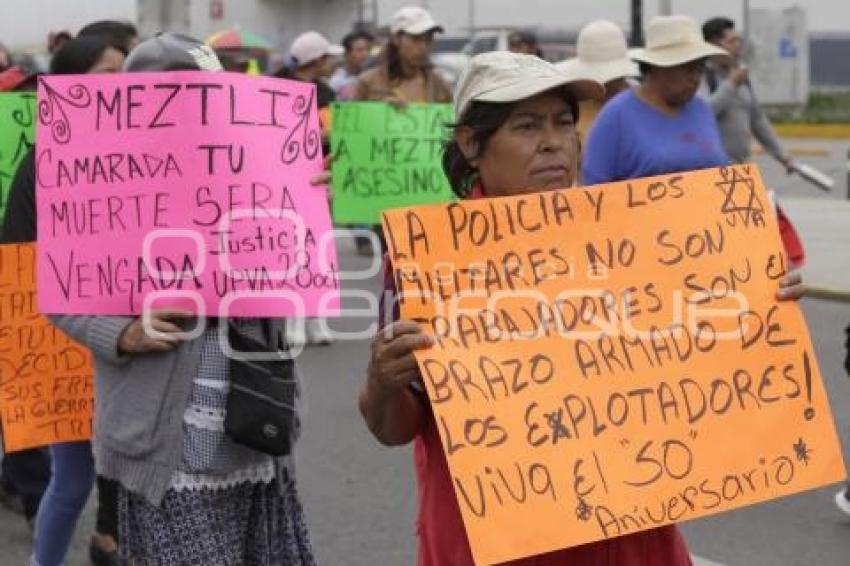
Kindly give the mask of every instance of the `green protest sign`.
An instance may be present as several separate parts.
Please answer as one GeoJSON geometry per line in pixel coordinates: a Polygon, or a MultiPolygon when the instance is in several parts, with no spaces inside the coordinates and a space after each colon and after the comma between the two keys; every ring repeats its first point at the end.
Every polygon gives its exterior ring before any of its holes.
{"type": "Polygon", "coordinates": [[[35,93],[0,93],[0,223],[5,216],[6,203],[11,185],[19,163],[33,143],[35,132],[34,127],[35,93]]]}
{"type": "Polygon", "coordinates": [[[441,167],[442,150],[448,133],[447,125],[453,121],[452,105],[446,104],[411,104],[401,111],[381,102],[349,102],[333,104],[332,112],[332,152],[335,157],[333,165],[333,217],[336,222],[379,224],[382,210],[416,205],[446,202],[455,198],[441,167]]]}

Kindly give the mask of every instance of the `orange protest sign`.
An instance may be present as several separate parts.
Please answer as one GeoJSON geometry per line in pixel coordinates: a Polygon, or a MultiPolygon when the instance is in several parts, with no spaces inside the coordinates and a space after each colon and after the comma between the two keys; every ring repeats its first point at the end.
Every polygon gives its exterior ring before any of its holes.
{"type": "Polygon", "coordinates": [[[35,248],[33,244],[10,244],[0,246],[0,412],[5,450],[10,452],[59,442],[90,439],[93,408],[93,370],[90,353],[86,348],[71,340],[42,315],[38,314],[34,266],[35,248]]]}
{"type": "Polygon", "coordinates": [[[599,186],[396,210],[384,213],[384,224],[403,318],[418,320],[437,345],[417,355],[476,564],[492,564],[712,514],[841,481],[845,476],[840,448],[807,328],[798,305],[774,298],[786,263],[774,213],[755,165],[648,178],[599,186]]]}

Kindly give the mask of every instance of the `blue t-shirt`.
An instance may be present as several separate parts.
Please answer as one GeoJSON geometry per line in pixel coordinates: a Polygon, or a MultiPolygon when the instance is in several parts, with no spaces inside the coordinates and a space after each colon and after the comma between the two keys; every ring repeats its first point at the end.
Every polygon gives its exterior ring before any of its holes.
{"type": "Polygon", "coordinates": [[[619,94],[604,106],[591,127],[582,161],[582,185],[588,185],[727,165],[729,161],[725,153],[713,113],[705,101],[695,96],[674,116],[663,113],[641,100],[633,89],[619,94]]]}

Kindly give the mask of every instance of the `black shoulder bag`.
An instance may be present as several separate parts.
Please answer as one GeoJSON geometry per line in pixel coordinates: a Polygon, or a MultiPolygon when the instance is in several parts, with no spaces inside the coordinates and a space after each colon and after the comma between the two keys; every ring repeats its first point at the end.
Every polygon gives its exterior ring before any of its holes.
{"type": "Polygon", "coordinates": [[[228,322],[229,341],[232,352],[230,359],[230,388],[227,399],[224,426],[225,432],[233,441],[272,456],[285,456],[291,452],[293,435],[297,417],[295,407],[298,386],[294,369],[294,362],[285,348],[271,346],[271,331],[269,322],[265,318],[262,322],[266,343],[261,342],[241,332],[232,322],[228,322]],[[250,354],[264,353],[263,360],[250,360],[250,354]]]}

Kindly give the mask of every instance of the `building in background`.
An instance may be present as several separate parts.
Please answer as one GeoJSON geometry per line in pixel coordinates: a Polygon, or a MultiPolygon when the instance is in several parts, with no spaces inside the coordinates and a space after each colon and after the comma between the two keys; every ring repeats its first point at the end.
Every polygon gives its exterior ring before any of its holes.
{"type": "Polygon", "coordinates": [[[749,46],[746,50],[745,60],[751,70],[750,75],[761,104],[789,106],[803,105],[808,101],[810,86],[810,71],[809,38],[806,11],[798,6],[784,9],[752,9],[750,18],[749,46]]]}
{"type": "Polygon", "coordinates": [[[34,53],[43,52],[46,48],[47,35],[51,31],[67,30],[73,33],[88,22],[100,19],[113,19],[126,20],[137,24],[143,36],[163,30],[183,32],[203,39],[215,32],[227,28],[238,27],[265,37],[275,49],[284,50],[295,36],[307,29],[316,29],[328,37],[339,39],[362,17],[364,4],[362,0],[1,0],[0,5],[0,40],[14,50],[34,53]]]}
{"type": "Polygon", "coordinates": [[[0,0],[0,40],[13,50],[31,53],[41,53],[46,52],[48,33],[64,30],[74,33],[85,24],[95,20],[108,18],[126,20],[134,23],[138,21],[138,0],[0,0]]]}

